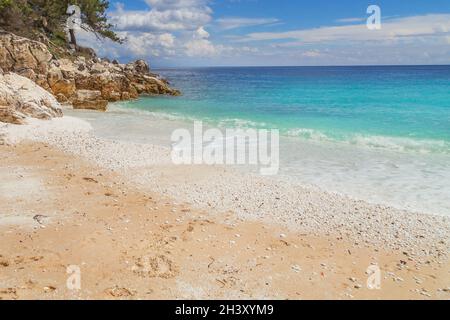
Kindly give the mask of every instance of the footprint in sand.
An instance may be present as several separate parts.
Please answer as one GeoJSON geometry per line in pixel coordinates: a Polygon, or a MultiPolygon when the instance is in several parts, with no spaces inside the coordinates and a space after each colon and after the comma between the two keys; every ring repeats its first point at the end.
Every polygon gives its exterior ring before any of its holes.
{"type": "Polygon", "coordinates": [[[0,256],[0,267],[8,267],[10,264],[9,260],[5,258],[1,255],[0,256]]]}
{"type": "Polygon", "coordinates": [[[178,268],[173,261],[168,258],[164,255],[159,255],[151,257],[146,257],[138,258],[133,267],[133,271],[141,277],[160,278],[168,279],[176,277],[179,273],[178,268]]]}
{"type": "Polygon", "coordinates": [[[105,290],[106,293],[112,296],[117,298],[130,297],[135,295],[135,293],[126,288],[115,286],[116,287],[109,288],[105,290]]]}
{"type": "Polygon", "coordinates": [[[18,299],[18,297],[17,290],[14,288],[7,288],[3,289],[0,289],[0,300],[14,300],[18,299]]]}

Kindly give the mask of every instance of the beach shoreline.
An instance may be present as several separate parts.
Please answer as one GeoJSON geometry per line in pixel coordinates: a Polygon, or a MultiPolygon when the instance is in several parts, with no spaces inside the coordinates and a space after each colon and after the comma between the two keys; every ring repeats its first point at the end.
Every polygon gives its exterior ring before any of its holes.
{"type": "Polygon", "coordinates": [[[40,297],[44,292],[50,298],[150,299],[169,298],[202,298],[349,299],[353,298],[448,299],[448,250],[450,223],[447,217],[417,214],[376,205],[306,188],[297,188],[250,175],[237,174],[223,167],[174,167],[170,161],[170,151],[163,147],[107,140],[92,136],[90,125],[78,119],[65,117],[45,122],[34,120],[27,126],[3,126],[2,175],[6,183],[1,202],[7,204],[0,226],[2,233],[2,297],[23,299],[40,297]],[[85,285],[90,289],[73,292],[65,289],[65,266],[74,264],[89,270],[85,285]],[[378,265],[382,271],[381,290],[368,290],[366,269],[372,265],[378,265]],[[19,190],[25,185],[38,188],[30,191],[39,201],[19,190]],[[220,260],[222,266],[212,272],[210,263],[220,260]],[[147,256],[151,269],[135,270],[146,266],[141,262],[147,256]],[[50,273],[42,277],[36,272],[43,269],[50,273]],[[22,259],[28,255],[37,258],[26,262],[22,259]],[[61,243],[55,244],[53,239],[66,239],[61,243]],[[208,275],[204,281],[197,277],[202,274],[208,275]],[[36,222],[36,215],[47,216],[36,222]],[[117,271],[126,276],[116,279],[117,271]],[[14,274],[20,269],[24,276],[14,274]],[[315,286],[322,290],[307,290],[315,286]]]}
{"type": "Polygon", "coordinates": [[[450,218],[446,216],[408,211],[352,198],[340,193],[323,191],[315,186],[306,186],[238,170],[234,166],[211,165],[175,165],[172,161],[170,148],[160,145],[102,138],[97,136],[88,122],[78,117],[65,117],[48,121],[32,120],[25,126],[7,125],[0,129],[12,144],[29,141],[47,144],[64,152],[84,159],[99,167],[113,171],[127,178],[128,182],[144,192],[156,192],[167,197],[188,203],[197,208],[219,214],[231,211],[241,218],[285,225],[296,231],[314,234],[332,234],[339,237],[350,237],[355,243],[377,245],[393,249],[408,249],[409,253],[415,256],[432,255],[436,258],[448,254],[446,245],[450,237],[450,218]]]}

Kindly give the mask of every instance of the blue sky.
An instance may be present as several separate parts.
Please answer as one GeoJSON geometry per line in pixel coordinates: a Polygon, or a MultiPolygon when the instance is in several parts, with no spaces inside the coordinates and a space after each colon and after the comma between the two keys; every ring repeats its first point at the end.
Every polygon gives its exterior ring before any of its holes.
{"type": "Polygon", "coordinates": [[[120,46],[107,41],[99,43],[91,35],[81,34],[80,38],[88,45],[95,47],[100,55],[125,61],[140,58],[148,59],[154,67],[245,65],[355,65],[400,64],[450,64],[450,0],[338,0],[137,0],[119,1],[111,1],[109,16],[119,34],[127,39],[125,45],[120,46]],[[381,10],[381,30],[369,30],[365,24],[370,14],[366,13],[369,5],[378,5],[381,10]]]}

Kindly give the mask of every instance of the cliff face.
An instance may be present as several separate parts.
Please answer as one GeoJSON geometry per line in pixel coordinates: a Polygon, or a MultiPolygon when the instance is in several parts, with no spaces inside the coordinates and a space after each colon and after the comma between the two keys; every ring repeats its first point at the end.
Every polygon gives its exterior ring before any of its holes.
{"type": "Polygon", "coordinates": [[[43,43],[20,37],[10,33],[0,31],[0,68],[5,72],[12,72],[31,80],[55,96],[58,102],[72,104],[74,108],[101,110],[106,110],[108,102],[133,99],[141,95],[157,95],[161,94],[170,95],[180,95],[179,91],[170,88],[166,81],[151,73],[147,62],[140,60],[127,64],[121,64],[93,57],[88,58],[81,56],[70,59],[57,59],[43,43]]]}

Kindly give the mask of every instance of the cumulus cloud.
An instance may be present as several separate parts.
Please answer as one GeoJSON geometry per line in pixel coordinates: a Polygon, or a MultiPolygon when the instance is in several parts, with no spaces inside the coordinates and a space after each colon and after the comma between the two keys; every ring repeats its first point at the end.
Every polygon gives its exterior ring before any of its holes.
{"type": "Polygon", "coordinates": [[[214,56],[218,51],[214,44],[208,39],[210,35],[205,26],[212,20],[212,11],[208,4],[209,0],[145,0],[149,7],[145,10],[127,10],[122,3],[117,3],[115,10],[109,13],[109,18],[119,36],[126,39],[126,44],[121,46],[108,40],[101,42],[91,35],[84,32],[80,35],[80,42],[97,50],[99,54],[117,57],[142,58],[179,55],[190,56],[214,56]]]}
{"type": "Polygon", "coordinates": [[[235,64],[250,65],[367,64],[412,63],[450,63],[450,14],[433,14],[400,18],[383,18],[381,30],[368,31],[363,18],[351,18],[334,21],[336,25],[307,29],[278,32],[255,32],[242,35],[235,29],[278,24],[279,20],[271,18],[226,17],[213,21],[212,0],[144,0],[148,5],[148,9],[137,11],[128,10],[121,4],[116,5],[116,9],[110,12],[109,16],[119,36],[127,38],[126,45],[119,45],[107,40],[100,42],[91,34],[80,31],[79,39],[80,44],[92,47],[102,56],[127,60],[141,58],[161,62],[169,61],[176,64],[193,62],[199,65],[231,65],[235,64]],[[209,29],[223,31],[217,34],[210,34],[209,29]]]}
{"type": "MultiPolygon", "coordinates": [[[[128,11],[124,9],[123,5],[117,5],[117,10],[112,12],[109,17],[111,22],[118,31],[142,31],[155,32],[168,31],[172,32],[176,31],[195,30],[200,27],[205,25],[211,21],[211,8],[204,6],[193,6],[191,7],[185,6],[182,0],[176,1],[181,3],[179,7],[175,7],[175,1],[170,5],[166,5],[160,6],[158,0],[148,0],[157,4],[150,10],[132,11],[128,11]]],[[[191,0],[184,0],[190,2],[199,2],[191,0]]]]}
{"type": "Polygon", "coordinates": [[[210,37],[210,34],[203,28],[205,27],[201,27],[197,29],[194,35],[194,37],[201,39],[206,39],[210,37]]]}
{"type": "Polygon", "coordinates": [[[78,35],[80,43],[85,46],[92,47],[101,56],[107,56],[113,58],[129,57],[132,58],[146,58],[150,56],[158,57],[164,55],[171,56],[175,54],[176,44],[176,38],[173,34],[167,33],[155,34],[143,32],[118,32],[119,36],[127,40],[125,45],[121,45],[108,40],[99,41],[95,36],[90,33],[80,30],[78,35]]]}
{"type": "Polygon", "coordinates": [[[204,39],[198,39],[187,42],[185,45],[186,53],[189,57],[207,57],[216,55],[218,52],[217,48],[208,40],[204,39]]]}

